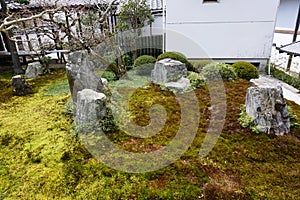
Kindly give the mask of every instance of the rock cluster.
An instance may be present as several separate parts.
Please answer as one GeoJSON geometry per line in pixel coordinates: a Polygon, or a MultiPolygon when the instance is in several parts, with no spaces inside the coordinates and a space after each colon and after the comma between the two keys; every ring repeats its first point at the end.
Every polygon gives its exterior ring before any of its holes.
{"type": "Polygon", "coordinates": [[[184,90],[190,85],[190,83],[189,79],[183,77],[188,75],[187,74],[187,69],[185,64],[179,61],[166,58],[155,63],[154,69],[152,70],[151,75],[151,80],[153,83],[157,83],[164,84],[165,87],[179,91],[183,91],[184,90]]]}

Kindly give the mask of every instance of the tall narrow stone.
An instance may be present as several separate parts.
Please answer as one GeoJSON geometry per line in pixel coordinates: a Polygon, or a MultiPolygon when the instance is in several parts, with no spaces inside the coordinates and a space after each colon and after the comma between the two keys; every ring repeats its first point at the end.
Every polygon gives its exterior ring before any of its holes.
{"type": "Polygon", "coordinates": [[[255,85],[248,88],[246,98],[246,111],[251,117],[255,119],[255,123],[260,131],[271,134],[280,135],[288,134],[290,130],[290,121],[288,112],[286,108],[286,104],[283,96],[283,92],[281,86],[279,85],[276,86],[265,83],[260,83],[255,85]]]}

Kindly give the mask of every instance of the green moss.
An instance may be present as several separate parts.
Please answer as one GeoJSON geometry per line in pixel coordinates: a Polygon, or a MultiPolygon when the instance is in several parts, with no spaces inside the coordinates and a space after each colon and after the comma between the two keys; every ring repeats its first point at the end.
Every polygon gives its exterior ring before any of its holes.
{"type": "MultiPolygon", "coordinates": [[[[277,137],[263,134],[251,134],[250,129],[243,129],[238,122],[240,104],[244,104],[246,91],[249,86],[249,82],[245,80],[239,80],[235,82],[225,82],[227,98],[227,108],[226,119],[221,136],[214,148],[206,158],[198,158],[199,150],[209,125],[210,112],[209,108],[210,104],[209,91],[205,86],[198,88],[194,91],[198,98],[200,113],[200,120],[197,135],[188,151],[174,163],[158,171],[139,174],[131,174],[117,171],[109,168],[95,159],[72,133],[72,119],[64,113],[65,104],[70,97],[69,94],[44,95],[44,91],[66,79],[64,71],[54,71],[53,73],[30,81],[34,88],[35,93],[24,97],[11,96],[11,88],[9,84],[10,76],[0,77],[0,83],[5,87],[1,88],[0,113],[0,199],[199,199],[297,199],[299,194],[300,148],[299,140],[294,137],[300,132],[299,127],[292,127],[290,136],[277,137]]],[[[138,123],[142,125],[149,123],[149,108],[155,104],[165,104],[168,117],[167,125],[155,137],[140,139],[121,135],[125,132],[112,132],[109,137],[115,144],[121,148],[135,152],[149,152],[160,148],[168,144],[176,133],[180,120],[180,108],[174,94],[162,90],[154,85],[143,86],[147,83],[147,79],[134,79],[132,87],[139,83],[141,87],[136,90],[130,98],[131,117],[138,123]]],[[[129,94],[126,79],[115,83],[120,87],[120,92],[124,95],[129,94]]],[[[288,101],[287,104],[292,108],[294,115],[300,116],[300,106],[288,101]]],[[[184,103],[190,103],[188,98],[184,103]]]]}

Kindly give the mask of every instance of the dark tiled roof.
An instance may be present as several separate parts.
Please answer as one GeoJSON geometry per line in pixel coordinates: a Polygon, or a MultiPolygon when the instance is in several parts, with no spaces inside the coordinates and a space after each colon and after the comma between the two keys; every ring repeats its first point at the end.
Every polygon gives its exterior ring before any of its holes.
{"type": "Polygon", "coordinates": [[[292,43],[279,47],[276,48],[281,52],[284,52],[288,54],[293,55],[300,56],[300,41],[297,41],[292,43]]]}
{"type": "MultiPolygon", "coordinates": [[[[11,3],[8,4],[9,9],[13,10],[17,10],[25,8],[37,8],[49,6],[73,6],[88,5],[92,5],[105,3],[109,2],[109,0],[105,1],[106,0],[30,0],[30,1],[29,5],[20,4],[15,2],[11,3]]],[[[148,5],[149,5],[152,10],[162,10],[162,4],[163,0],[147,0],[148,5]]]]}

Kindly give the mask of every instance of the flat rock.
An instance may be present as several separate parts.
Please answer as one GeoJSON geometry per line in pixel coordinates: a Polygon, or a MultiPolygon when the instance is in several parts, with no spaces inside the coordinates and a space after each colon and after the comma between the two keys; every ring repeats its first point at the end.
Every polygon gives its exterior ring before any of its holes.
{"type": "Polygon", "coordinates": [[[170,88],[168,89],[173,89],[179,91],[183,91],[187,88],[188,88],[190,84],[190,80],[186,78],[183,78],[183,77],[179,79],[178,80],[166,83],[165,82],[165,87],[170,88]]]}

